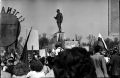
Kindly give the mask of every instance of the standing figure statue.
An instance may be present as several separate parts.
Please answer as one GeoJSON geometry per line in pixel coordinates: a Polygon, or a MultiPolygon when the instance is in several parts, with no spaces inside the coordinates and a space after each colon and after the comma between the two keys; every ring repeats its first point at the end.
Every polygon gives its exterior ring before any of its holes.
{"type": "Polygon", "coordinates": [[[61,24],[63,20],[63,16],[59,9],[57,9],[56,13],[57,11],[57,13],[56,17],[54,17],[57,23],[59,30],[59,32],[62,32],[61,28],[61,24]]]}

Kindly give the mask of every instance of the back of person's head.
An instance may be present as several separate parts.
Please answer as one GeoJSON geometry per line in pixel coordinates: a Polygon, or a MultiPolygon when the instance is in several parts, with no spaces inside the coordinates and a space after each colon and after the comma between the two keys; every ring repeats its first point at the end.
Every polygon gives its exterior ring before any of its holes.
{"type": "Polygon", "coordinates": [[[38,60],[34,60],[30,62],[30,67],[32,71],[40,72],[43,68],[43,63],[42,65],[41,61],[38,60]]]}
{"type": "Polygon", "coordinates": [[[99,52],[101,49],[102,48],[98,45],[97,44],[94,48],[95,53],[99,52]]]}
{"type": "Polygon", "coordinates": [[[55,48],[61,47],[61,43],[59,42],[55,44],[55,48]]]}
{"type": "Polygon", "coordinates": [[[26,64],[22,62],[18,62],[14,67],[13,70],[13,74],[17,76],[27,75],[26,74],[28,73],[29,69],[28,69],[26,64]]]}

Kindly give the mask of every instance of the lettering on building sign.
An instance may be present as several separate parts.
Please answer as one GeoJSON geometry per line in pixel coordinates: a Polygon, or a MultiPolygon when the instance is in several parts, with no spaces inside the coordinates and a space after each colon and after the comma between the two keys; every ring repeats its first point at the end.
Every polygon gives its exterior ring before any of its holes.
{"type": "Polygon", "coordinates": [[[3,13],[15,15],[19,21],[20,22],[22,22],[26,19],[21,15],[19,14],[21,13],[17,11],[17,10],[10,7],[9,6],[6,10],[4,6],[3,6],[0,13],[2,14],[3,13]]]}

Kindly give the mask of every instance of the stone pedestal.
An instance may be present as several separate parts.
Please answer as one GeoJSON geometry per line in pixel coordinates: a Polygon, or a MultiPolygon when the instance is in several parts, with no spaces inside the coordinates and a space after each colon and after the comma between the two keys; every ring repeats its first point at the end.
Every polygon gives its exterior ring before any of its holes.
{"type": "Polygon", "coordinates": [[[59,32],[55,33],[57,34],[57,42],[62,42],[64,39],[64,32],[59,32]]]}
{"type": "Polygon", "coordinates": [[[56,32],[54,35],[54,39],[55,39],[54,43],[56,44],[57,43],[61,43],[62,47],[64,46],[64,32],[56,32]]]}

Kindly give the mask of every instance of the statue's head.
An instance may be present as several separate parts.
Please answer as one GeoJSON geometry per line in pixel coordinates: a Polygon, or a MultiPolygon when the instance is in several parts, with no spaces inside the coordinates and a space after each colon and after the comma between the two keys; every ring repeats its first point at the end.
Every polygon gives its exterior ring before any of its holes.
{"type": "Polygon", "coordinates": [[[58,8],[56,12],[59,13],[60,13],[60,10],[58,8]]]}

